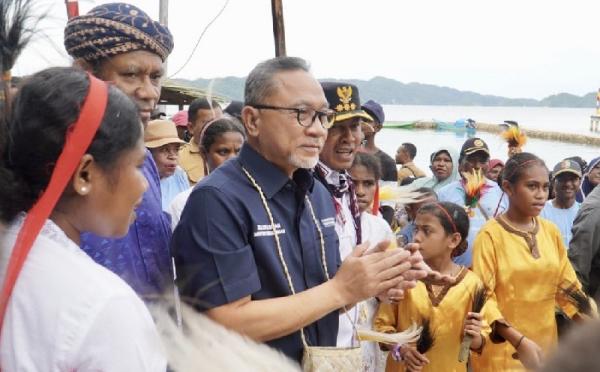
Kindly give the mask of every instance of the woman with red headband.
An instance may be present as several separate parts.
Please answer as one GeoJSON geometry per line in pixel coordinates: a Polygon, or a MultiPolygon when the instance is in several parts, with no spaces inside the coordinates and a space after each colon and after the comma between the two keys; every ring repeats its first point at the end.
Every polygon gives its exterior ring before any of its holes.
{"type": "Polygon", "coordinates": [[[467,249],[467,237],[469,230],[469,219],[463,207],[449,202],[424,204],[418,211],[415,220],[415,233],[413,241],[419,244],[423,260],[434,270],[456,278],[454,283],[440,286],[432,283],[418,282],[416,287],[406,292],[404,297],[397,304],[381,303],[374,321],[374,329],[380,332],[392,333],[404,330],[416,323],[423,327],[419,341],[415,344],[396,345],[391,351],[386,364],[386,372],[415,371],[468,371],[466,362],[471,352],[480,353],[484,348],[489,329],[483,322],[482,309],[474,305],[477,292],[483,291],[483,286],[479,277],[465,267],[453,262],[452,258],[461,254],[467,249]],[[461,342],[465,339],[469,340],[461,353],[461,342]],[[462,359],[458,355],[465,353],[462,359]]]}
{"type": "Polygon", "coordinates": [[[165,371],[166,365],[157,332],[147,309],[131,288],[118,276],[96,263],[80,249],[80,233],[89,232],[106,237],[119,237],[125,235],[135,218],[135,209],[148,185],[140,170],[145,156],[141,122],[134,103],[120,91],[81,71],[69,68],[52,68],[35,74],[23,85],[15,99],[7,125],[8,141],[2,152],[0,167],[0,218],[7,228],[0,252],[0,279],[3,283],[0,298],[0,368],[4,371],[28,370],[81,371],[165,371]]]}

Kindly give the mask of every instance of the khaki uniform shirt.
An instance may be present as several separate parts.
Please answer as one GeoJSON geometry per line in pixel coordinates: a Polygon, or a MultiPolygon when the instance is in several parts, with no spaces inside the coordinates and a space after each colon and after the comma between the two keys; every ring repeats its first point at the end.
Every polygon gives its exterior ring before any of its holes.
{"type": "Polygon", "coordinates": [[[399,183],[405,178],[409,177],[413,177],[417,178],[424,177],[427,175],[412,162],[410,162],[405,164],[398,170],[398,183],[399,183]]]}
{"type": "Polygon", "coordinates": [[[190,183],[192,186],[199,182],[205,175],[204,160],[200,154],[200,150],[193,137],[192,136],[189,143],[182,146],[179,152],[179,164],[186,173],[190,183]]]}

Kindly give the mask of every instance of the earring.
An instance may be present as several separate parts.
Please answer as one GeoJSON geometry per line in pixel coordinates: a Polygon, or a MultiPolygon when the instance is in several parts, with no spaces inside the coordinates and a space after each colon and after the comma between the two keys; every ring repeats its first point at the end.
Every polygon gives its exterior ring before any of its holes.
{"type": "Polygon", "coordinates": [[[82,186],[80,189],[80,192],[84,194],[87,193],[88,189],[86,186],[82,186]]]}

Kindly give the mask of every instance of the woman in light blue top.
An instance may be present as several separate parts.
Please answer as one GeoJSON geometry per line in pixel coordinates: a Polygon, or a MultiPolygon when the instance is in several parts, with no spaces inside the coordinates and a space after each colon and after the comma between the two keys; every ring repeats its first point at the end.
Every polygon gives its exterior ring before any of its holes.
{"type": "Polygon", "coordinates": [[[490,156],[489,149],[486,143],[479,138],[470,138],[463,144],[459,159],[460,172],[465,175],[468,174],[480,173],[483,177],[483,183],[473,204],[473,200],[467,201],[466,185],[466,181],[459,177],[454,181],[449,183],[445,186],[437,191],[438,197],[440,201],[451,202],[459,205],[463,205],[469,209],[470,228],[467,239],[468,245],[466,252],[459,256],[454,258],[454,262],[470,268],[472,259],[472,250],[473,242],[479,230],[489,219],[493,218],[503,212],[508,208],[508,199],[504,194],[502,190],[497,183],[488,179],[484,176],[487,172],[490,156]]]}
{"type": "Polygon", "coordinates": [[[459,154],[454,148],[446,146],[440,148],[431,154],[430,161],[430,169],[434,176],[415,180],[411,185],[411,189],[416,189],[424,187],[430,188],[437,192],[441,188],[459,179],[458,169],[459,165],[459,154]]]}
{"type": "Polygon", "coordinates": [[[158,169],[160,181],[162,205],[162,209],[166,211],[172,200],[177,194],[190,188],[189,182],[185,173],[178,165],[179,151],[180,146],[185,142],[179,138],[175,124],[167,120],[154,120],[149,123],[144,134],[144,139],[145,145],[151,152],[158,169]]]}

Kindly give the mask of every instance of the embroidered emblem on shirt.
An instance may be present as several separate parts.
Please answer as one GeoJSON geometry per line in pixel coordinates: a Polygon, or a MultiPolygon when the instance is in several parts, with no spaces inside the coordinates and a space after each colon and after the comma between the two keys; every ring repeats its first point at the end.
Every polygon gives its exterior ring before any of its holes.
{"type": "MultiPolygon", "coordinates": [[[[257,232],[254,232],[254,237],[274,236],[273,227],[269,224],[267,225],[257,225],[256,228],[257,232]]],[[[286,233],[285,228],[284,230],[278,222],[276,225],[275,223],[275,228],[277,235],[281,235],[286,233]]]]}
{"type": "Polygon", "coordinates": [[[325,228],[335,226],[335,218],[331,217],[323,219],[321,219],[321,223],[324,229],[325,228]]]}

